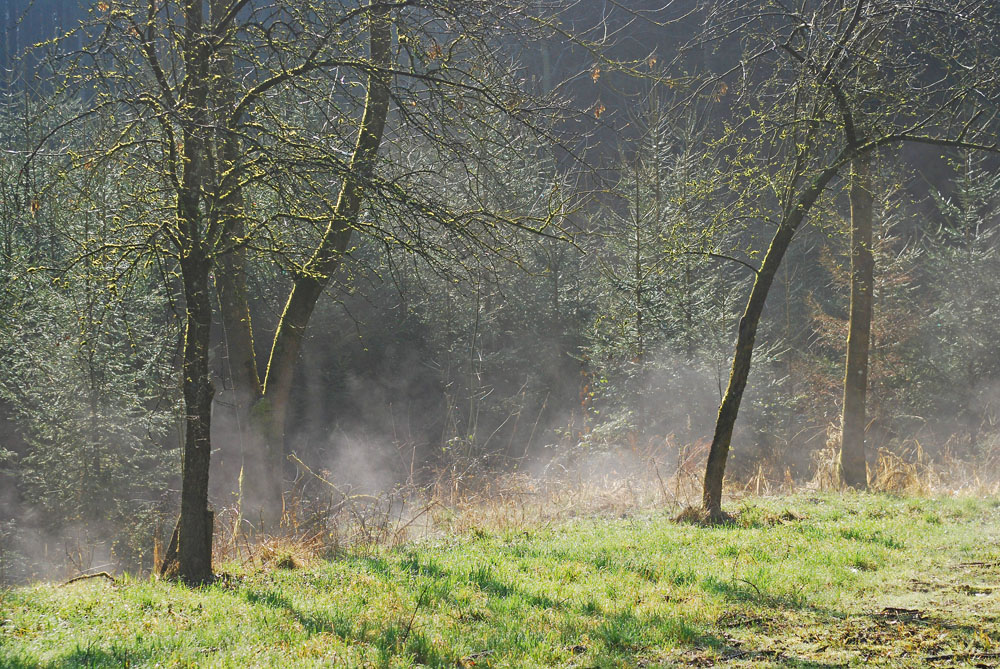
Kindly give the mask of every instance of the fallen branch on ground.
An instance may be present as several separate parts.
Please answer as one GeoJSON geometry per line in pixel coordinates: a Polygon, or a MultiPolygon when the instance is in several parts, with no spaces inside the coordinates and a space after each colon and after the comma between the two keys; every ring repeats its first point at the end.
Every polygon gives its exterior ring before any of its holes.
{"type": "Polygon", "coordinates": [[[925,661],[929,662],[955,660],[975,660],[1000,658],[1000,652],[970,652],[968,653],[960,653],[925,656],[925,661]]]}
{"type": "Polygon", "coordinates": [[[116,579],[112,575],[105,571],[101,571],[96,573],[78,576],[71,579],[63,583],[58,587],[64,587],[75,582],[76,582],[93,578],[97,578],[101,577],[109,580],[113,583],[117,583],[116,579]]]}

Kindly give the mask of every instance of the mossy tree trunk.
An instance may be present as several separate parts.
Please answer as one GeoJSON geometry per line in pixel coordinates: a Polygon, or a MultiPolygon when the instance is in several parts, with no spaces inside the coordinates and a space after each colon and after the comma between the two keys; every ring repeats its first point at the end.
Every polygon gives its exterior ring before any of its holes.
{"type": "MultiPolygon", "coordinates": [[[[231,397],[237,432],[234,438],[222,439],[222,459],[239,459],[239,509],[258,509],[261,501],[261,491],[253,483],[268,480],[267,462],[263,455],[263,443],[251,425],[250,410],[263,394],[258,370],[247,288],[245,211],[244,196],[241,184],[241,147],[239,127],[243,119],[232,114],[237,102],[233,47],[234,31],[232,27],[220,41],[213,60],[213,109],[215,117],[215,191],[213,199],[214,215],[222,229],[222,247],[216,264],[215,285],[219,303],[228,364],[224,372],[228,374],[232,393],[231,397]]],[[[231,10],[231,0],[211,0],[210,9],[213,26],[219,25],[231,10]]],[[[225,466],[225,471],[230,474],[233,467],[225,466]]],[[[251,515],[250,519],[255,521],[260,519],[251,515]]]]}
{"type": "Polygon", "coordinates": [[[874,262],[872,250],[873,226],[873,200],[870,156],[862,156],[853,161],[850,189],[851,221],[851,294],[844,389],[841,449],[839,463],[839,474],[842,483],[849,487],[866,490],[868,484],[865,451],[866,401],[873,306],[874,274],[874,262]]]}
{"type": "MultiPolygon", "coordinates": [[[[247,446],[255,451],[247,456],[253,466],[247,469],[245,487],[253,487],[257,494],[244,509],[244,516],[273,527],[281,517],[286,424],[296,362],[307,325],[319,298],[337,269],[347,248],[361,208],[365,186],[372,176],[380,147],[390,104],[391,26],[388,8],[372,8],[369,14],[370,63],[369,84],[355,147],[330,219],[312,256],[297,274],[275,333],[263,382],[259,378],[254,356],[251,321],[246,299],[245,273],[242,256],[235,252],[230,254],[222,281],[218,281],[226,331],[230,338],[230,358],[233,362],[234,385],[245,386],[236,390],[238,398],[250,399],[246,416],[248,431],[247,446]]],[[[231,234],[238,237],[238,228],[233,224],[231,234]]]]}
{"type": "Polygon", "coordinates": [[[185,82],[188,93],[183,122],[183,140],[176,211],[176,234],[186,313],[182,382],[185,414],[185,435],[182,469],[181,509],[178,524],[177,575],[188,584],[204,583],[212,579],[212,514],[208,506],[208,489],[211,448],[211,406],[214,393],[209,371],[209,354],[212,308],[209,287],[209,278],[212,266],[202,200],[208,178],[208,75],[209,47],[203,33],[202,4],[196,0],[189,0],[184,7],[185,28],[184,33],[185,82]]]}
{"type": "Polygon", "coordinates": [[[758,271],[739,325],[735,350],[728,385],[719,410],[715,431],[708,458],[703,489],[703,506],[713,519],[723,518],[721,502],[725,469],[737,417],[749,375],[757,330],[767,297],[776,273],[796,231],[819,196],[840,169],[835,165],[818,174],[787,211],[777,229],[758,271]]]}
{"type": "Polygon", "coordinates": [[[212,515],[208,506],[208,489],[211,446],[210,433],[211,407],[214,394],[209,375],[209,336],[211,320],[211,305],[208,280],[209,262],[196,252],[181,260],[186,308],[186,319],[183,370],[183,393],[185,409],[185,439],[183,456],[181,504],[178,541],[178,574],[186,583],[197,584],[210,580],[212,576],[212,515]]]}

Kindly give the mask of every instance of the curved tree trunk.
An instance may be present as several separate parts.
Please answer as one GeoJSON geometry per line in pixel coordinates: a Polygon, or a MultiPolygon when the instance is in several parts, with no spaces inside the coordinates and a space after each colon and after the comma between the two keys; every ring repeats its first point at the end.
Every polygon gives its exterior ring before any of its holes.
{"type": "Polygon", "coordinates": [[[266,445],[267,479],[254,484],[262,486],[267,500],[262,509],[262,518],[273,523],[280,518],[284,463],[284,439],[289,399],[293,385],[295,364],[306,328],[317,301],[337,269],[350,241],[351,233],[360,211],[365,183],[372,177],[382,138],[390,102],[389,77],[386,71],[391,63],[391,31],[388,9],[372,10],[369,23],[370,57],[373,68],[356,145],[353,151],[349,169],[344,176],[333,215],[314,254],[296,278],[276,330],[263,385],[263,394],[251,410],[251,424],[254,431],[261,435],[266,445]]]}
{"type": "Polygon", "coordinates": [[[703,506],[713,519],[722,519],[721,500],[726,463],[736,420],[749,375],[757,329],[769,291],[776,273],[797,229],[825,187],[838,171],[836,167],[831,167],[820,173],[787,211],[772,240],[759,269],[738,329],[737,341],[728,386],[719,410],[715,431],[709,454],[703,488],[703,506]]]}
{"type": "MultiPolygon", "coordinates": [[[[228,369],[233,385],[234,409],[243,462],[240,487],[241,508],[245,517],[266,527],[275,527],[281,519],[284,463],[284,439],[289,400],[294,383],[294,367],[308,321],[317,302],[346,249],[360,209],[364,184],[372,175],[382,137],[390,101],[387,70],[391,62],[391,34],[388,9],[376,9],[370,14],[370,60],[376,71],[369,76],[369,88],[355,149],[330,221],[312,258],[295,280],[274,336],[265,378],[262,384],[256,360],[246,286],[245,255],[241,245],[244,233],[242,195],[236,177],[240,151],[237,133],[225,130],[218,140],[218,214],[223,222],[225,240],[232,248],[221,255],[216,280],[230,365],[228,369]]],[[[223,81],[232,79],[233,67],[231,51],[221,47],[216,71],[223,81]]],[[[224,83],[219,91],[217,107],[225,114],[231,110],[232,96],[224,83]]],[[[224,0],[213,0],[213,9],[226,10],[224,0]]]]}
{"type": "Polygon", "coordinates": [[[767,296],[777,270],[794,234],[795,228],[782,224],[774,236],[758,272],[743,315],[740,319],[736,346],[728,386],[719,410],[716,427],[707,463],[703,494],[703,505],[713,518],[722,517],[721,500],[725,468],[734,428],[743,394],[748,380],[756,334],[767,296]]]}
{"type": "MultiPolygon", "coordinates": [[[[259,510],[263,501],[254,482],[268,480],[267,462],[263,455],[263,443],[250,424],[250,409],[261,397],[262,389],[257,365],[247,290],[244,209],[239,166],[241,147],[236,127],[241,119],[229,117],[236,103],[235,68],[231,30],[218,46],[213,62],[215,123],[216,131],[214,216],[221,224],[223,239],[215,276],[215,285],[220,307],[227,364],[223,372],[228,375],[231,386],[230,406],[225,406],[228,432],[220,441],[221,461],[220,471],[230,477],[238,471],[239,508],[253,521],[259,520],[259,510]]],[[[229,12],[231,0],[211,0],[210,8],[213,26],[218,25],[229,12]]]]}
{"type": "Polygon", "coordinates": [[[851,215],[851,296],[844,390],[841,451],[839,462],[840,481],[849,488],[866,489],[868,484],[865,451],[866,400],[873,305],[874,265],[872,250],[873,200],[870,156],[862,156],[853,161],[850,191],[851,215]]]}

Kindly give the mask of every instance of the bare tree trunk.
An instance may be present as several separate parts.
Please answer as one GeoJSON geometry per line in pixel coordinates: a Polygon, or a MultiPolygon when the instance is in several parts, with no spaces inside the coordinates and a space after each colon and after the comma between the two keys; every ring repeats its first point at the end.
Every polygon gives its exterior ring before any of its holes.
{"type": "Polygon", "coordinates": [[[387,117],[390,99],[388,68],[391,62],[391,33],[388,9],[378,9],[371,12],[369,30],[371,62],[373,66],[360,128],[349,169],[345,174],[334,212],[315,253],[295,280],[276,331],[263,386],[263,395],[250,412],[252,424],[265,440],[269,480],[258,482],[265,488],[268,501],[263,510],[267,518],[273,522],[281,509],[282,473],[284,466],[284,438],[289,400],[294,378],[295,362],[300,350],[305,330],[317,301],[337,268],[350,240],[352,228],[360,212],[364,186],[373,173],[387,117]]]}
{"type": "Polygon", "coordinates": [[[837,168],[828,168],[817,176],[810,185],[788,209],[772,240],[759,269],[744,312],[739,324],[737,340],[728,386],[720,407],[715,431],[709,454],[703,488],[703,506],[713,519],[722,519],[721,499],[726,464],[736,420],[749,375],[756,333],[770,287],[776,273],[798,227],[828,183],[837,173],[837,168]]]}
{"type": "Polygon", "coordinates": [[[740,319],[736,346],[728,386],[719,410],[715,432],[707,463],[703,494],[703,505],[713,518],[722,518],[721,499],[725,468],[734,428],[743,394],[748,380],[756,334],[767,296],[777,270],[794,234],[795,228],[783,224],[776,232],[758,272],[743,315],[740,319]]]}
{"type": "Polygon", "coordinates": [[[200,206],[208,172],[207,110],[209,50],[203,36],[203,18],[201,0],[188,0],[185,5],[185,82],[188,86],[191,117],[185,120],[181,182],[177,200],[177,221],[181,271],[186,307],[186,318],[182,380],[185,411],[185,437],[182,473],[181,509],[178,525],[178,576],[190,585],[209,581],[212,577],[212,514],[208,507],[208,488],[211,447],[210,431],[213,390],[209,373],[210,332],[212,311],[209,287],[211,259],[206,252],[206,232],[200,206]]]}
{"type": "MultiPolygon", "coordinates": [[[[232,387],[232,429],[236,432],[222,440],[222,459],[239,462],[239,508],[254,521],[258,520],[260,506],[263,500],[255,483],[268,480],[267,460],[264,456],[264,442],[251,426],[250,410],[263,394],[257,365],[246,283],[245,214],[239,167],[241,148],[236,126],[241,119],[229,117],[236,102],[235,68],[231,30],[217,47],[213,64],[214,96],[213,105],[216,121],[215,210],[212,215],[221,222],[223,233],[223,247],[218,259],[215,284],[219,302],[228,364],[225,369],[232,387]]],[[[211,0],[210,9],[213,26],[218,25],[230,10],[231,0],[211,0]]],[[[223,472],[232,476],[234,467],[223,462],[223,472]]]]}
{"type": "MultiPolygon", "coordinates": [[[[215,286],[219,301],[227,363],[224,372],[228,373],[231,388],[231,405],[218,408],[226,412],[222,422],[232,433],[222,433],[219,446],[222,460],[216,471],[232,478],[224,482],[224,491],[232,491],[234,485],[238,485],[239,507],[244,516],[255,523],[260,520],[260,509],[264,499],[259,483],[269,479],[268,465],[263,438],[253,424],[250,411],[263,395],[257,369],[252,326],[247,294],[245,266],[245,253],[240,247],[220,254],[215,275],[215,286]]],[[[242,235],[242,220],[226,226],[233,235],[242,235]]]]}
{"type": "Polygon", "coordinates": [[[209,375],[209,354],[211,314],[208,279],[209,262],[201,256],[193,255],[181,261],[187,314],[183,367],[183,389],[186,417],[186,422],[182,478],[181,509],[178,534],[178,575],[187,583],[198,584],[212,579],[212,514],[208,507],[208,486],[211,445],[210,436],[211,405],[214,394],[209,375]]]}
{"type": "Polygon", "coordinates": [[[868,484],[865,451],[866,399],[873,305],[874,265],[872,250],[873,206],[871,156],[862,156],[853,161],[850,191],[851,215],[851,297],[844,390],[841,451],[839,465],[839,473],[842,484],[853,488],[866,489],[868,484]]]}

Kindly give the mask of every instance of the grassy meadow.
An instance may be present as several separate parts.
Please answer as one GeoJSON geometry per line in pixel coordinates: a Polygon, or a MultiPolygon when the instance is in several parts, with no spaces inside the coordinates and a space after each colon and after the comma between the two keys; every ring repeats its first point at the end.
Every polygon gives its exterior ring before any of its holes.
{"type": "Polygon", "coordinates": [[[707,527],[674,522],[666,511],[582,517],[497,531],[479,529],[389,548],[355,549],[294,568],[222,566],[217,583],[196,590],[153,579],[88,579],[65,584],[41,584],[0,592],[0,667],[403,667],[424,665],[437,667],[876,666],[913,667],[998,666],[1000,657],[1000,500],[805,493],[744,501],[732,526],[707,527]]]}

